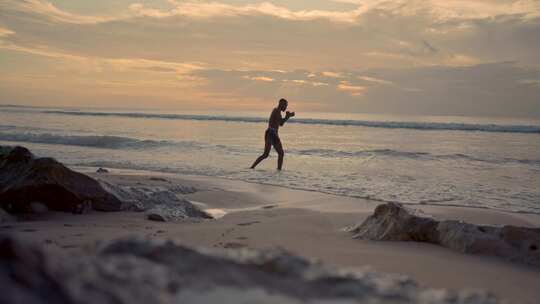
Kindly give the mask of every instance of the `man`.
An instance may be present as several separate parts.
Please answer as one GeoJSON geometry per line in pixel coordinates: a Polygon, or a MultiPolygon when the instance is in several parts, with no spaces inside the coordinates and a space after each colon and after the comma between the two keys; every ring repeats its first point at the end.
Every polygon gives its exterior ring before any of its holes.
{"type": "Polygon", "coordinates": [[[251,167],[253,170],[260,162],[268,157],[272,145],[278,154],[278,170],[282,169],[284,154],[283,148],[278,134],[279,127],[284,125],[286,121],[290,118],[295,116],[295,113],[287,111],[284,119],[279,112],[285,112],[287,108],[288,104],[287,100],[282,98],[279,101],[278,107],[274,108],[270,116],[269,121],[268,128],[265,133],[265,146],[263,154],[257,158],[251,167]]]}

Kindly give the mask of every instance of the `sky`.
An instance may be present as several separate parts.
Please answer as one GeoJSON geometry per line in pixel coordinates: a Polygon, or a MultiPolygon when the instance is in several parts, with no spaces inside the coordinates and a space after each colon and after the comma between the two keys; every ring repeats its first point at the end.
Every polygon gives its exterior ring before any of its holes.
{"type": "Polygon", "coordinates": [[[257,111],[271,108],[281,96],[289,99],[291,107],[298,111],[375,113],[413,115],[517,116],[540,117],[540,0],[289,0],[250,1],[246,0],[185,1],[179,0],[50,0],[0,0],[0,104],[45,106],[143,108],[212,111],[257,111]]]}

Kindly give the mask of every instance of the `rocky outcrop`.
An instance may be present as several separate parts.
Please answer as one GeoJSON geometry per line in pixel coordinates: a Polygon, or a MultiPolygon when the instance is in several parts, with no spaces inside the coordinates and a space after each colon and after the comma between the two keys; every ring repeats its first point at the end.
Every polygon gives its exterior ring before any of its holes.
{"type": "Polygon", "coordinates": [[[433,243],[464,253],[478,254],[496,256],[517,262],[540,266],[540,228],[533,228],[510,226],[496,226],[478,225],[452,220],[438,220],[424,214],[420,211],[408,208],[396,203],[389,203],[375,207],[375,212],[359,225],[349,228],[348,231],[352,232],[355,238],[382,241],[415,241],[433,243]]]}
{"type": "Polygon", "coordinates": [[[11,212],[28,212],[32,202],[39,202],[45,205],[48,209],[61,211],[76,212],[83,209],[84,205],[91,204],[93,209],[104,211],[117,211],[126,208],[126,204],[113,195],[105,191],[97,181],[83,174],[71,170],[52,158],[37,158],[27,149],[23,147],[1,147],[0,153],[0,206],[11,212]]]}
{"type": "Polygon", "coordinates": [[[482,292],[455,292],[421,289],[413,280],[370,272],[349,272],[331,269],[281,251],[252,251],[246,250],[221,252],[195,249],[168,242],[160,242],[136,239],[114,241],[99,248],[96,252],[65,257],[59,256],[9,237],[0,237],[0,282],[3,290],[0,294],[0,303],[21,303],[30,304],[53,303],[113,303],[117,304],[170,303],[333,303],[431,303],[462,303],[489,304],[498,302],[493,296],[482,292]]]}

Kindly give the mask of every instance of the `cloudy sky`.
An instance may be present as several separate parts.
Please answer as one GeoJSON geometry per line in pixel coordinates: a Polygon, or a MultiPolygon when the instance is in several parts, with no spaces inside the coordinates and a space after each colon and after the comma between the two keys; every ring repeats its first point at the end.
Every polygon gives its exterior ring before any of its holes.
{"type": "Polygon", "coordinates": [[[272,106],[279,97],[287,97],[298,111],[358,112],[431,115],[540,116],[540,0],[394,0],[269,0],[265,1],[233,0],[198,1],[166,0],[0,0],[0,104],[141,108],[169,108],[189,110],[262,110],[272,106]]]}

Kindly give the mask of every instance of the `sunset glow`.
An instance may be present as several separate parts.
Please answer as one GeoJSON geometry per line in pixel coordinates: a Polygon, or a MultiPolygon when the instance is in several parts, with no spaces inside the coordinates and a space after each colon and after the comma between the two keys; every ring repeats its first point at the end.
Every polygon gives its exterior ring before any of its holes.
{"type": "Polygon", "coordinates": [[[363,112],[395,114],[540,116],[540,47],[538,36],[540,29],[540,2],[532,0],[414,1],[349,0],[271,1],[224,0],[220,1],[188,1],[164,0],[132,1],[4,0],[0,4],[0,103],[22,105],[121,107],[148,108],[155,107],[191,110],[264,110],[280,97],[287,96],[305,111],[363,112]]]}

